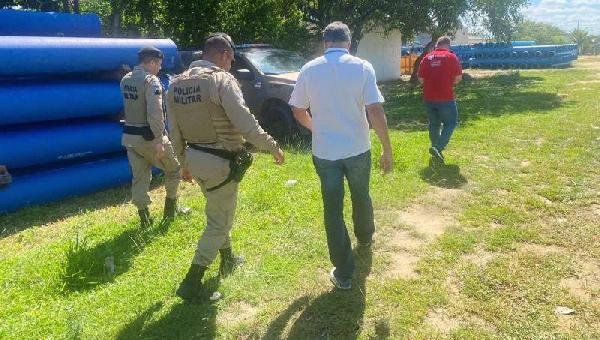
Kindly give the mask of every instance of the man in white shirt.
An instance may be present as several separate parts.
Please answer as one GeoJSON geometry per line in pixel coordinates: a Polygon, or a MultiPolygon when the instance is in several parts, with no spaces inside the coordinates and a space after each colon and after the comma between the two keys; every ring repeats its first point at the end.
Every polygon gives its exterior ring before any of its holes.
{"type": "Polygon", "coordinates": [[[347,179],[352,199],[354,232],[360,247],[370,247],[375,228],[372,203],[369,192],[371,161],[369,130],[369,120],[383,146],[383,153],[380,159],[380,166],[385,174],[392,170],[393,159],[386,118],[382,104],[384,100],[377,86],[375,73],[371,63],[349,54],[351,36],[348,26],[340,22],[333,22],[324,29],[323,36],[325,51],[324,55],[309,62],[302,68],[289,103],[292,107],[295,118],[303,125],[312,131],[312,142],[313,162],[320,179],[324,211],[325,225],[330,258],[334,266],[330,273],[331,282],[339,289],[351,289],[351,279],[355,269],[350,240],[343,217],[344,177],[347,179]]]}

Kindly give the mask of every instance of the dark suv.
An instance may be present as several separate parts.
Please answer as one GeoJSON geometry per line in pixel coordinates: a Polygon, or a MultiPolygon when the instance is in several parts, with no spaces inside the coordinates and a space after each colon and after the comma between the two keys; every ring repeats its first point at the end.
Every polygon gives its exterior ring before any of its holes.
{"type": "MultiPolygon", "coordinates": [[[[298,124],[293,117],[288,102],[300,69],[307,60],[300,55],[291,51],[274,48],[268,45],[251,44],[236,46],[235,58],[236,60],[230,72],[237,78],[240,83],[245,100],[252,113],[256,116],[263,128],[278,141],[285,141],[299,135],[309,135],[310,132],[298,124]]],[[[183,66],[187,67],[193,59],[199,58],[199,53],[187,51],[181,51],[181,57],[183,66]]]]}

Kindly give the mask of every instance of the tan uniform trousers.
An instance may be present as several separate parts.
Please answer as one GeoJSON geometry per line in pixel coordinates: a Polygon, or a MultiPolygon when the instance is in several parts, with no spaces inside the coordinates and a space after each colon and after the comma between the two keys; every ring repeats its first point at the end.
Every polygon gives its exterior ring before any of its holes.
{"type": "Polygon", "coordinates": [[[176,160],[173,148],[170,142],[163,142],[165,151],[164,156],[160,161],[155,159],[155,150],[152,143],[145,143],[133,146],[127,147],[127,155],[132,171],[133,176],[132,183],[132,200],[134,205],[139,209],[145,209],[150,205],[151,201],[148,193],[152,177],[152,166],[155,166],[163,171],[165,175],[166,198],[177,199],[177,193],[180,178],[179,173],[179,162],[176,160]]]}
{"type": "Polygon", "coordinates": [[[231,247],[231,230],[233,226],[239,186],[238,182],[232,181],[220,188],[208,193],[207,188],[215,187],[224,181],[230,173],[229,161],[213,155],[192,149],[186,149],[186,154],[187,166],[192,175],[199,184],[206,199],[205,211],[206,215],[206,226],[199,239],[192,263],[204,266],[209,266],[215,259],[219,250],[231,247]]]}

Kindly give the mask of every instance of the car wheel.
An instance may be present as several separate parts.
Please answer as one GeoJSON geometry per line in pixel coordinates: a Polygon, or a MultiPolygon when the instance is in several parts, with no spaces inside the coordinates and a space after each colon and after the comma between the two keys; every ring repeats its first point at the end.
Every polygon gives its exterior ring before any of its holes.
{"type": "Polygon", "coordinates": [[[277,141],[280,143],[285,143],[290,141],[293,137],[295,133],[295,126],[289,106],[279,105],[272,105],[268,107],[261,113],[259,121],[264,130],[277,141]]]}

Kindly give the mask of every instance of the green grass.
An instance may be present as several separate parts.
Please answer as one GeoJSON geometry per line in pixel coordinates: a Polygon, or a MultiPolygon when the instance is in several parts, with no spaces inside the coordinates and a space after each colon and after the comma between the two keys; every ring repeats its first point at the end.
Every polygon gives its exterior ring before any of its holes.
{"type": "MultiPolygon", "coordinates": [[[[328,278],[329,264],[323,225],[320,190],[309,153],[295,149],[287,149],[285,166],[275,167],[268,155],[260,154],[241,185],[233,245],[248,261],[235,275],[219,281],[215,263],[206,275],[207,286],[224,294],[223,299],[216,303],[184,304],[173,293],[189,265],[198,236],[204,227],[203,198],[197,186],[183,183],[180,200],[194,209],[190,215],[140,233],[133,207],[126,187],[0,216],[0,338],[15,339],[48,338],[386,338],[509,338],[600,338],[600,114],[600,58],[580,60],[574,69],[503,73],[463,82],[458,88],[460,123],[447,152],[447,167],[439,167],[428,162],[426,120],[419,91],[401,82],[383,84],[395,156],[395,172],[383,178],[374,167],[372,186],[378,231],[374,253],[357,255],[358,269],[351,292],[332,291],[328,278]],[[405,227],[396,217],[416,206],[433,206],[434,189],[442,191],[442,215],[452,209],[457,218],[439,237],[421,239],[419,248],[414,251],[416,276],[390,276],[398,250],[392,234],[405,227]],[[572,317],[553,314],[556,306],[567,306],[577,311],[572,317]],[[115,273],[105,270],[105,258],[114,258],[115,273]],[[287,179],[298,179],[298,185],[285,187],[287,179]],[[456,191],[460,194],[445,197],[443,193],[456,191]]],[[[152,215],[160,216],[164,191],[158,179],[153,193],[152,215]]],[[[350,207],[347,199],[346,216],[350,227],[350,207]]],[[[381,148],[374,137],[374,156],[381,148]]],[[[415,225],[411,235],[420,232],[415,225]]]]}

